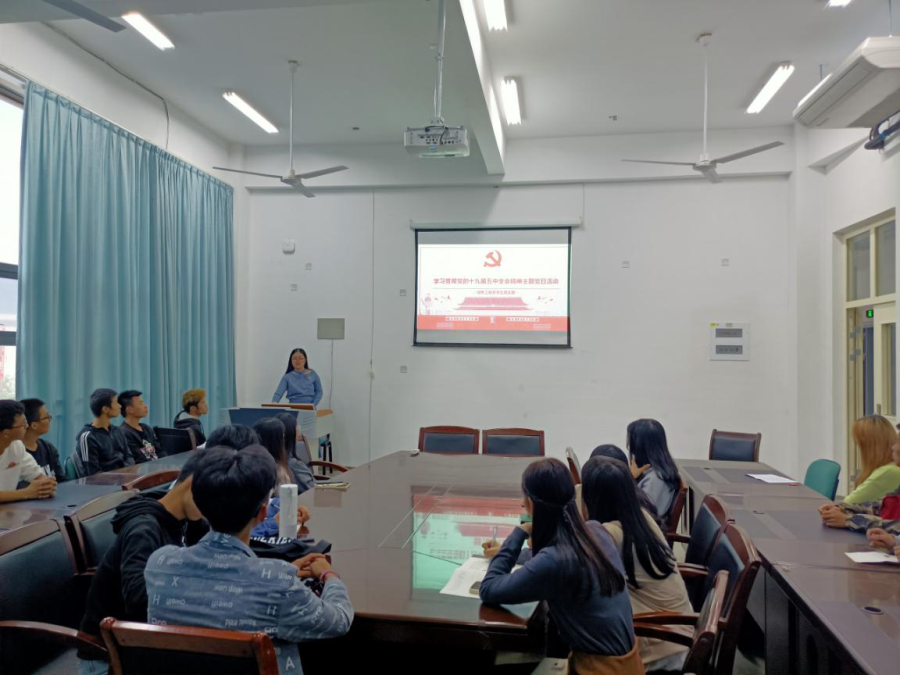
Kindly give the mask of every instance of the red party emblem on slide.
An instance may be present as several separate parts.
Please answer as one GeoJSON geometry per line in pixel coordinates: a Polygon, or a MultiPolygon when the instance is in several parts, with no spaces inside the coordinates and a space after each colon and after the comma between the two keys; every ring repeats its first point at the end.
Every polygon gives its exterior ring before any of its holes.
{"type": "Polygon", "coordinates": [[[487,260],[483,264],[484,267],[497,267],[501,266],[502,260],[502,256],[499,251],[495,250],[490,252],[486,255],[487,260]]]}

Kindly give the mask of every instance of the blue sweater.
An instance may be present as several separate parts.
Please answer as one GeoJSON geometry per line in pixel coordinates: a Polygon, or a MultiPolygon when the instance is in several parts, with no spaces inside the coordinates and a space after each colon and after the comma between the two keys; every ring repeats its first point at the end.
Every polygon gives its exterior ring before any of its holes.
{"type": "Polygon", "coordinates": [[[279,402],[286,392],[289,402],[293,404],[302,403],[311,403],[317,406],[323,397],[323,391],[320,379],[316,372],[311,369],[308,374],[294,370],[282,376],[272,400],[273,404],[279,402]]]}
{"type": "MultiPolygon", "coordinates": [[[[635,643],[631,605],[627,589],[610,597],[604,597],[595,591],[584,597],[579,597],[572,592],[571,586],[559,573],[555,546],[545,547],[515,573],[510,574],[519,556],[527,535],[522,529],[516,527],[492,562],[480,588],[480,596],[483,602],[490,604],[515,604],[547,600],[550,614],[556,623],[561,636],[573,650],[590,654],[622,656],[631,651],[635,643]]],[[[608,535],[595,537],[607,557],[624,576],[623,565],[612,538],[608,535]]]]}

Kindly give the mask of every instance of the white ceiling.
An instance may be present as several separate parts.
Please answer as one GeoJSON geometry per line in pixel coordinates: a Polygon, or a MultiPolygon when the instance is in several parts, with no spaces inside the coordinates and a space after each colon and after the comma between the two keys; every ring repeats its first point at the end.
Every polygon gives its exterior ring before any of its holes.
{"type": "MultiPolygon", "coordinates": [[[[651,132],[698,129],[701,123],[702,53],[694,41],[701,32],[712,31],[710,123],[713,128],[740,128],[789,124],[794,104],[818,81],[820,64],[833,67],[866,37],[888,33],[886,0],[857,0],[844,10],[824,10],[825,0],[507,0],[511,19],[508,33],[484,32],[497,90],[502,76],[517,76],[523,99],[524,124],[506,130],[511,138],[651,132]],[[777,64],[791,60],[798,70],[762,115],[748,116],[743,111],[777,64]]],[[[221,99],[222,90],[234,88],[286,131],[288,58],[298,59],[297,139],[302,143],[396,142],[407,125],[423,125],[430,117],[434,63],[429,45],[436,40],[436,3],[422,0],[149,0],[138,2],[99,0],[84,3],[113,17],[128,7],[141,9],[175,41],[175,51],[159,52],[130,29],[116,35],[82,21],[54,21],[54,26],[166,98],[230,141],[253,145],[286,143],[286,133],[270,138],[221,99]]],[[[457,12],[451,12],[448,40],[445,117],[449,123],[464,123],[485,106],[478,81],[460,54],[470,47],[457,12]]],[[[60,13],[37,0],[3,0],[0,22],[55,19],[60,13]]]]}

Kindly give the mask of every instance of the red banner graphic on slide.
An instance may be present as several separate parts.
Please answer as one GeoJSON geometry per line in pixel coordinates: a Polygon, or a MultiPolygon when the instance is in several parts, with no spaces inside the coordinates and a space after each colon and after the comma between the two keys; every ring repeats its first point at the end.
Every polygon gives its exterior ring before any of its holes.
{"type": "Polygon", "coordinates": [[[417,330],[509,331],[567,332],[569,324],[568,316],[542,316],[538,317],[520,316],[482,316],[460,315],[449,316],[417,315],[417,330]]]}

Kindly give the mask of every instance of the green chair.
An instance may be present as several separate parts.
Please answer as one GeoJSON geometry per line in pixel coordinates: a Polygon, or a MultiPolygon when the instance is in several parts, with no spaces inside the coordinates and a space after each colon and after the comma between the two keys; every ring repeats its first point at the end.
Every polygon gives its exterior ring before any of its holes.
{"type": "Polygon", "coordinates": [[[830,500],[834,500],[838,485],[841,468],[839,464],[831,460],[824,459],[820,459],[812,462],[809,466],[805,475],[804,484],[830,500]]]}

